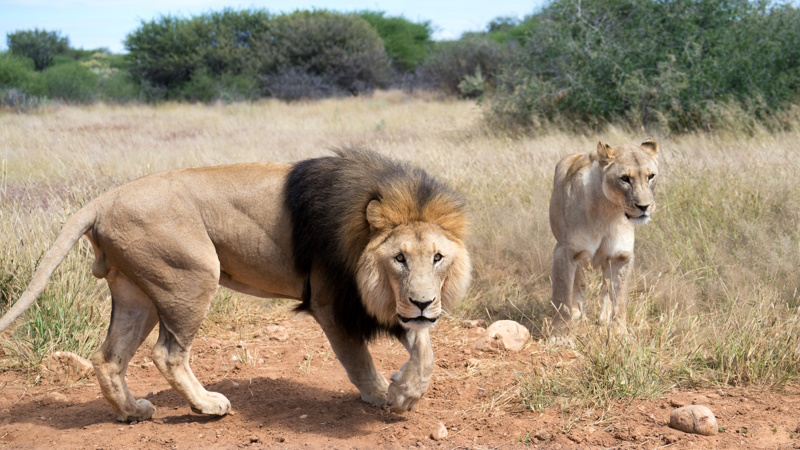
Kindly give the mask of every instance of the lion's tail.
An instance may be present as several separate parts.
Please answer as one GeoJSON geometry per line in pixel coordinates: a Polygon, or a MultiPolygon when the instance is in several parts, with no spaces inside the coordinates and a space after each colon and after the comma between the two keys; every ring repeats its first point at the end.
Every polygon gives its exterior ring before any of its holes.
{"type": "Polygon", "coordinates": [[[36,270],[28,287],[7,313],[0,320],[0,333],[4,330],[33,304],[44,289],[50,277],[83,234],[91,228],[96,219],[96,209],[91,203],[76,213],[68,220],[51,248],[47,252],[36,270]]]}

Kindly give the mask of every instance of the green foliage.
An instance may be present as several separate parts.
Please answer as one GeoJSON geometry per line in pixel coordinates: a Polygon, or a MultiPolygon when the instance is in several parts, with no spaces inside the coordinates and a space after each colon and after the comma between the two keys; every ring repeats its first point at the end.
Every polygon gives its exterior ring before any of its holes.
{"type": "Polygon", "coordinates": [[[431,38],[433,30],[430,21],[415,23],[403,17],[386,17],[385,12],[361,11],[358,16],[370,23],[377,31],[384,43],[385,49],[394,66],[403,71],[412,71],[423,62],[430,52],[433,42],[431,38]]]}
{"type": "Polygon", "coordinates": [[[95,99],[98,87],[98,76],[89,69],[77,62],[69,64],[60,64],[49,68],[41,73],[44,80],[46,93],[50,98],[80,103],[85,103],[90,102],[95,99]]]}
{"type": "Polygon", "coordinates": [[[261,46],[260,58],[262,66],[260,79],[265,95],[288,99],[303,97],[318,97],[366,92],[384,85],[388,80],[388,59],[381,38],[369,23],[354,15],[346,15],[321,10],[311,11],[298,11],[291,14],[276,17],[272,31],[272,39],[261,46]]]}
{"type": "Polygon", "coordinates": [[[289,15],[273,16],[262,10],[238,10],[226,10],[186,19],[167,16],[145,23],[126,38],[131,74],[146,86],[165,90],[168,98],[203,101],[219,99],[249,99],[261,94],[282,98],[313,97],[366,91],[383,84],[387,73],[387,57],[380,37],[368,23],[354,15],[323,11],[298,11],[289,15]]]}
{"type": "Polygon", "coordinates": [[[60,35],[60,32],[49,32],[45,30],[33,29],[35,30],[18,31],[7,34],[7,44],[10,52],[14,55],[31,58],[34,62],[35,69],[39,71],[43,70],[51,64],[55,56],[66,53],[69,48],[69,42],[67,38],[60,35]]]}
{"type": "Polygon", "coordinates": [[[540,12],[526,19],[530,33],[513,63],[506,66],[499,77],[501,88],[494,100],[494,114],[527,125],[539,121],[560,121],[594,126],[620,119],[650,128],[678,131],[717,127],[719,112],[713,107],[720,104],[739,104],[760,119],[798,100],[800,93],[800,11],[791,5],[769,1],[727,0],[704,1],[680,0],[665,2],[650,0],[556,0],[540,12]]]}
{"type": "Polygon", "coordinates": [[[436,88],[450,94],[471,97],[479,96],[494,83],[495,76],[507,62],[510,55],[509,47],[479,34],[468,35],[457,41],[447,41],[437,43],[433,52],[420,68],[422,76],[436,88]]]}

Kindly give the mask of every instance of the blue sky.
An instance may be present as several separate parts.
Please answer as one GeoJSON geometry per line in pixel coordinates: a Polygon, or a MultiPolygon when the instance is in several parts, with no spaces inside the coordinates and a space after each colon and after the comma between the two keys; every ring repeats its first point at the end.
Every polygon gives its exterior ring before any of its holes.
{"type": "Polygon", "coordinates": [[[72,47],[89,49],[105,47],[114,52],[124,52],[122,42],[127,34],[137,28],[142,20],[150,20],[165,14],[189,16],[227,7],[236,9],[249,8],[264,8],[273,13],[288,12],[298,9],[321,8],[340,11],[371,10],[384,11],[391,16],[402,16],[414,21],[430,20],[435,28],[434,39],[456,39],[465,31],[483,30],[491,19],[500,16],[516,16],[521,18],[544,5],[547,0],[504,0],[498,1],[476,0],[449,1],[421,0],[346,0],[324,1],[291,0],[253,1],[191,0],[0,0],[0,50],[6,50],[6,34],[18,30],[42,28],[52,31],[59,31],[68,37],[72,47]]]}

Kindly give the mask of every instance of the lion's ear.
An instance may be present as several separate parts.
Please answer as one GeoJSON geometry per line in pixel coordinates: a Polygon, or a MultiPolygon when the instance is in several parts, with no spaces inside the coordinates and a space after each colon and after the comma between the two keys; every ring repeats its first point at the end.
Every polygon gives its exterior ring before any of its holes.
{"type": "Polygon", "coordinates": [[[380,202],[377,200],[371,200],[367,206],[366,211],[366,218],[372,230],[380,230],[384,228],[386,224],[385,218],[382,213],[382,208],[380,202]]]}
{"type": "Polygon", "coordinates": [[[613,148],[599,140],[597,147],[597,154],[599,162],[604,166],[611,162],[616,156],[616,152],[613,148]]]}
{"type": "Polygon", "coordinates": [[[658,144],[656,140],[649,136],[641,145],[640,147],[653,158],[656,158],[658,154],[658,144]]]}

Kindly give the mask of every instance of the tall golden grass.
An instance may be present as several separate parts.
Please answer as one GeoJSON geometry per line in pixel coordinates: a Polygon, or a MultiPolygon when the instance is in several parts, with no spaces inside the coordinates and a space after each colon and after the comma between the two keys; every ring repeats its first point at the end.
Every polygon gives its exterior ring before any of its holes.
{"type": "MultiPolygon", "coordinates": [[[[515,318],[531,328],[536,339],[547,334],[553,240],[547,214],[554,164],[566,154],[591,151],[599,140],[614,144],[642,142],[645,132],[610,127],[599,134],[569,134],[558,131],[535,137],[512,137],[489,128],[475,103],[385,92],[373,96],[287,104],[278,102],[203,106],[177,104],[123,106],[51,107],[27,114],[0,113],[0,309],[4,311],[23,291],[39,258],[54,240],[65,217],[98,194],[138,176],[174,168],[260,160],[290,161],[327,154],[330,147],[361,143],[388,155],[417,163],[464,193],[471,204],[472,228],[469,244],[475,265],[475,284],[456,315],[493,319],[515,318]]],[[[520,374],[521,396],[533,409],[576,397],[601,406],[611,399],[655,395],[676,384],[710,383],[779,386],[797,378],[800,359],[800,176],[800,127],[778,135],[752,128],[743,133],[660,136],[661,180],[656,192],[658,207],[651,224],[637,229],[635,280],[629,304],[629,337],[607,340],[605,331],[596,324],[599,276],[594,273],[588,307],[589,321],[577,330],[577,363],[545,371],[520,374]]],[[[33,367],[52,349],[67,349],[87,354],[102,340],[109,307],[106,288],[89,275],[91,250],[84,241],[64,262],[36,307],[2,338],[6,366],[33,367]]]]}

